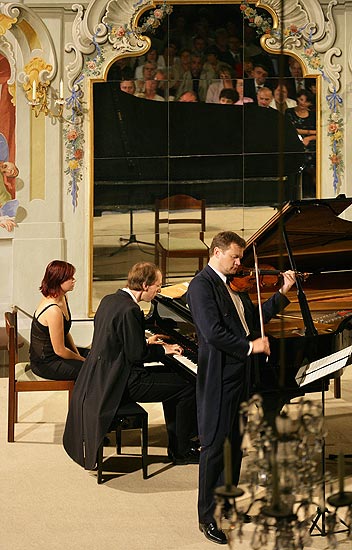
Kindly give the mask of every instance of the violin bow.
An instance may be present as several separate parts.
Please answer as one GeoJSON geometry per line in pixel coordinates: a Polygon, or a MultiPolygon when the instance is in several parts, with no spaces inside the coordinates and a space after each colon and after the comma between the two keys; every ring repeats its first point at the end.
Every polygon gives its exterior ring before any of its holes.
{"type": "Polygon", "coordinates": [[[264,328],[263,316],[261,300],[260,286],[259,275],[258,258],[257,260],[256,246],[254,242],[253,245],[253,251],[255,270],[256,281],[257,291],[258,304],[259,312],[260,327],[262,340],[265,337],[264,328]]]}

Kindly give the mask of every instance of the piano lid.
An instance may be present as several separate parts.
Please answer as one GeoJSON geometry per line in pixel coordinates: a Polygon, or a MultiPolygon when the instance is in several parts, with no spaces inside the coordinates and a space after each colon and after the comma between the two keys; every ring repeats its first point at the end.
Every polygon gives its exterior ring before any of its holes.
{"type": "Polygon", "coordinates": [[[267,263],[279,269],[290,269],[289,261],[283,238],[283,226],[285,229],[298,272],[314,272],[352,268],[352,222],[337,217],[352,204],[352,199],[343,196],[331,199],[310,199],[289,202],[279,211],[259,230],[248,240],[242,263],[250,268],[254,265],[253,252],[253,243],[255,243],[259,263],[267,263]]]}
{"type": "Polygon", "coordinates": [[[267,178],[278,177],[278,164],[281,153],[280,145],[285,149],[283,174],[287,176],[299,173],[305,162],[304,147],[289,119],[274,109],[266,109],[253,104],[239,106],[204,103],[161,102],[142,99],[120,91],[118,82],[94,82],[94,181],[150,182],[230,180],[248,178],[267,178]],[[282,126],[284,138],[281,142],[278,130],[282,126]]]}

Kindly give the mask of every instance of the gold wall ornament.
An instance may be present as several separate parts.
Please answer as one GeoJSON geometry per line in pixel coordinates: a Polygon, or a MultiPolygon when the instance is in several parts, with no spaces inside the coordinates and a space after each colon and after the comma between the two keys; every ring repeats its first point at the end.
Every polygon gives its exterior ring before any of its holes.
{"type": "Polygon", "coordinates": [[[12,18],[4,14],[0,14],[0,36],[4,35],[6,32],[8,30],[15,24],[17,23],[17,18],[12,18]]]}
{"type": "Polygon", "coordinates": [[[52,70],[52,66],[39,57],[34,57],[24,67],[25,76],[23,84],[23,88],[27,96],[28,102],[36,118],[42,113],[46,116],[57,118],[61,118],[62,116],[65,102],[63,92],[63,81],[60,79],[59,96],[49,92],[51,83],[47,76],[52,70]],[[51,108],[52,103],[55,107],[51,108]]]}
{"type": "Polygon", "coordinates": [[[16,105],[16,85],[15,83],[13,84],[8,85],[8,91],[11,96],[11,102],[15,107],[16,105]]]}

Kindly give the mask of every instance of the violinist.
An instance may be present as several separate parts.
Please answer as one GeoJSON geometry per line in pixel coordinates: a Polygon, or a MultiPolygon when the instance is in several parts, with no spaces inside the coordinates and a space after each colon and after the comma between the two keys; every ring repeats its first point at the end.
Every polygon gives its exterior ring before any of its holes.
{"type": "MultiPolygon", "coordinates": [[[[269,340],[265,336],[258,338],[252,336],[259,326],[259,311],[250,300],[250,296],[235,292],[227,285],[227,277],[235,274],[239,268],[246,244],[240,236],[231,231],[224,231],[214,237],[209,250],[210,256],[208,265],[194,277],[189,286],[187,299],[196,328],[198,341],[197,402],[199,433],[201,445],[199,475],[198,512],[200,529],[208,540],[220,544],[227,544],[225,533],[217,527],[214,517],[214,488],[224,485],[223,458],[223,448],[226,437],[230,439],[232,450],[232,466],[233,484],[238,484],[242,457],[239,423],[239,412],[240,404],[247,399],[248,379],[251,354],[270,354],[269,340]]],[[[263,304],[261,312],[265,323],[287,305],[289,301],[286,295],[296,280],[293,270],[282,273],[283,281],[282,288],[263,304]]]]}

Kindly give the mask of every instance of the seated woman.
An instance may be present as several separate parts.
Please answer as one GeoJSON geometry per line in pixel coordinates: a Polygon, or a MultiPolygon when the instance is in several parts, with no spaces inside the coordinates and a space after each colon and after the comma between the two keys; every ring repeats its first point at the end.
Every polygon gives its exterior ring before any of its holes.
{"type": "Polygon", "coordinates": [[[75,267],[66,261],[54,260],[47,267],[40,288],[43,297],[36,310],[32,321],[30,343],[30,361],[32,372],[44,378],[54,380],[76,380],[85,358],[79,352],[70,333],[71,323],[71,316],[67,300],[66,293],[73,290],[75,283],[75,267]]]}

